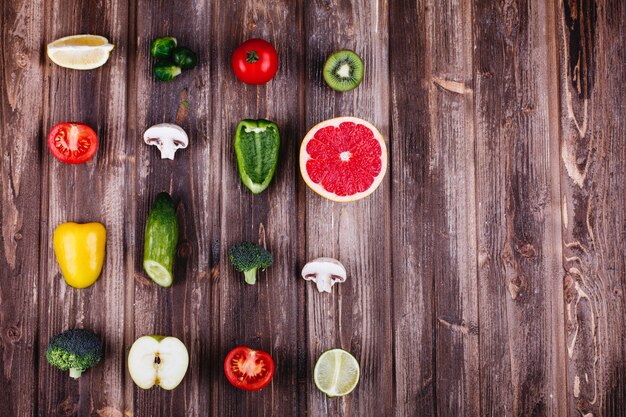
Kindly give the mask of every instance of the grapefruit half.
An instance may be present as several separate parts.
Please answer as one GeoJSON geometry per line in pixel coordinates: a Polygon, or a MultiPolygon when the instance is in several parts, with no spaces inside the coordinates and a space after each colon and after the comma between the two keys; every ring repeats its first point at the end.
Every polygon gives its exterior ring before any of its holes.
{"type": "Polygon", "coordinates": [[[385,142],[381,134],[373,125],[366,121],[355,117],[338,117],[319,123],[308,132],[301,145],[299,162],[302,176],[307,185],[314,191],[324,197],[337,202],[346,202],[358,200],[372,194],[380,184],[386,172],[388,158],[385,142]]]}

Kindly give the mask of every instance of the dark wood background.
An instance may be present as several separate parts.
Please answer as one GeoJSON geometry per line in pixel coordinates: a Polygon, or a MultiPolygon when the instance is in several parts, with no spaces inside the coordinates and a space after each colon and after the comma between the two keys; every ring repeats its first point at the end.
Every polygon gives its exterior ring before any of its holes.
{"type": "Polygon", "coordinates": [[[212,1],[118,0],[2,0],[0,164],[1,221],[0,272],[0,415],[5,416],[481,416],[626,416],[626,101],[626,2],[619,0],[216,0],[212,1]],[[326,118],[353,114],[377,125],[389,142],[390,168],[382,186],[371,197],[352,204],[331,203],[309,191],[300,178],[297,159],[300,141],[310,127],[326,118]],[[109,233],[102,279],[89,289],[75,291],[63,282],[51,246],[53,228],[64,221],[100,221],[109,233]],[[136,389],[125,367],[128,349],[137,336],[157,333],[177,336],[187,344],[191,359],[187,376],[175,392],[136,389]],[[256,197],[239,183],[232,140],[239,119],[262,117],[277,121],[283,137],[280,164],[270,189],[256,197]],[[173,288],[156,287],[142,272],[143,228],[153,196],[165,189],[177,200],[182,232],[173,288]],[[76,381],[47,364],[43,353],[51,336],[72,326],[90,328],[101,334],[106,346],[106,360],[76,381]],[[46,58],[45,45],[58,37],[79,33],[102,34],[117,46],[106,66],[84,73],[57,67],[46,58]],[[256,393],[240,392],[228,384],[221,368],[226,353],[239,343],[266,350],[274,356],[278,369],[271,387],[256,393]],[[354,394],[330,400],[314,388],[311,371],[320,352],[338,346],[353,352],[362,365],[362,378],[354,394]],[[281,58],[278,76],[266,86],[249,86],[236,81],[229,64],[232,49],[249,37],[264,37],[275,44],[281,58]],[[44,140],[51,126],[62,121],[83,121],[97,130],[101,144],[95,159],[82,166],[63,165],[50,155],[44,140]],[[150,77],[149,42],[159,35],[171,35],[200,54],[200,66],[166,85],[150,77]],[[366,61],[366,78],[358,89],[340,95],[325,86],[320,72],[327,54],[338,48],[354,48],[366,61]],[[265,242],[277,262],[250,288],[227,263],[228,246],[244,239],[265,242]],[[339,258],[348,268],[349,279],[331,294],[321,294],[298,276],[305,261],[321,255],[339,258]],[[190,135],[191,146],[168,162],[140,140],[144,129],[159,122],[178,122],[190,135]]]}

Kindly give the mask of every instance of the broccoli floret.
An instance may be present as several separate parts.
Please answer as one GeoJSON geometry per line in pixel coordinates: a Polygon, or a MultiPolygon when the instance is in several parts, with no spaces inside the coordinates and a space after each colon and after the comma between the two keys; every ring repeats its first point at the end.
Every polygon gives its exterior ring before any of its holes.
{"type": "Polygon", "coordinates": [[[72,329],[55,336],[50,341],[46,353],[46,358],[50,364],[64,371],[69,370],[71,378],[79,378],[82,372],[98,363],[102,357],[102,349],[100,340],[97,335],[88,330],[82,329],[72,329]]]}
{"type": "Polygon", "coordinates": [[[231,263],[238,272],[244,272],[245,282],[251,285],[256,283],[257,269],[264,269],[272,265],[273,261],[272,254],[259,245],[249,242],[244,242],[230,248],[229,257],[231,263]]]}

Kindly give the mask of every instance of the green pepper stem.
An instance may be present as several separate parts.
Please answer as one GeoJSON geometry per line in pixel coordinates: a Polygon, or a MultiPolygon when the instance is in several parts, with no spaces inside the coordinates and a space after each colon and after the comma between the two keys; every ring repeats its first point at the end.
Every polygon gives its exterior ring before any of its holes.
{"type": "Polygon", "coordinates": [[[83,371],[81,369],[75,368],[70,368],[69,372],[71,377],[75,379],[79,378],[81,375],[83,371]]]}

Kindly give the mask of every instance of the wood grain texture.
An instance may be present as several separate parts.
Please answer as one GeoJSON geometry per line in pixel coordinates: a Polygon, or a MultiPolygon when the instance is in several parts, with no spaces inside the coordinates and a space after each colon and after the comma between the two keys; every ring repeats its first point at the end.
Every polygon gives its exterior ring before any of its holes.
{"type": "Polygon", "coordinates": [[[180,389],[170,392],[158,389],[145,391],[134,386],[134,415],[166,416],[193,415],[201,414],[210,406],[209,385],[214,379],[211,365],[218,362],[211,341],[211,325],[214,313],[212,294],[213,289],[211,271],[216,265],[213,248],[219,239],[220,170],[220,143],[213,140],[211,120],[212,97],[210,93],[212,84],[208,44],[211,34],[211,26],[204,24],[211,19],[212,11],[209,4],[189,2],[168,2],[136,1],[136,58],[134,73],[137,89],[132,104],[135,130],[131,138],[135,145],[132,151],[137,157],[134,188],[139,200],[128,202],[135,217],[134,270],[134,328],[130,342],[145,334],[158,334],[175,336],[183,341],[188,349],[190,360],[188,373],[180,389]],[[146,219],[155,196],[162,191],[169,192],[176,204],[179,221],[179,242],[174,271],[174,285],[167,289],[156,287],[143,270],[143,245],[146,219]],[[159,36],[175,36],[180,46],[187,46],[198,53],[199,65],[194,71],[183,72],[173,83],[161,83],[151,76],[153,62],[150,56],[150,42],[159,36]],[[159,123],[175,123],[182,127],[189,135],[190,147],[177,152],[174,160],[161,159],[158,149],[143,144],[142,137],[144,129],[159,123]]]}
{"type": "Polygon", "coordinates": [[[107,65],[95,71],[73,71],[56,66],[46,59],[48,83],[46,110],[43,116],[43,131],[48,132],[54,124],[65,121],[75,121],[88,124],[96,131],[100,142],[96,157],[86,164],[74,166],[60,163],[46,149],[42,154],[40,170],[42,174],[42,215],[47,220],[41,223],[41,272],[39,278],[40,325],[39,330],[40,360],[45,366],[39,367],[39,414],[47,416],[66,415],[90,415],[107,408],[123,412],[125,405],[123,386],[126,378],[124,363],[124,322],[125,269],[124,214],[126,157],[125,153],[126,101],[127,9],[120,1],[88,4],[80,1],[59,1],[46,4],[45,35],[40,46],[42,55],[45,45],[55,39],[72,34],[93,32],[104,35],[117,47],[107,65]],[[67,285],[61,275],[52,247],[53,232],[58,225],[70,221],[82,223],[94,221],[104,224],[107,230],[106,256],[102,275],[95,285],[83,290],[77,290],[67,285]],[[104,346],[104,362],[77,380],[70,380],[66,374],[47,365],[44,355],[50,337],[70,328],[88,328],[100,335],[104,346]]]}
{"type": "Polygon", "coordinates": [[[624,362],[626,329],[624,295],[626,280],[625,258],[626,217],[626,188],[624,160],[626,156],[623,87],[626,76],[626,49],[623,39],[626,28],[626,6],[621,2],[582,0],[558,3],[561,106],[560,111],[562,184],[563,252],[565,315],[567,354],[567,406],[571,415],[598,416],[616,416],[625,414],[626,375],[624,362]]]}
{"type": "MultiPolygon", "coordinates": [[[[398,415],[413,415],[415,408],[439,415],[479,415],[478,329],[475,208],[472,61],[472,48],[463,40],[472,36],[471,5],[452,2],[444,7],[437,7],[430,4],[418,4],[417,10],[425,30],[417,32],[401,25],[394,28],[401,37],[409,31],[419,56],[426,58],[421,62],[411,62],[408,72],[403,59],[410,53],[400,40],[392,41],[392,73],[394,100],[392,131],[395,145],[393,163],[393,219],[395,243],[394,257],[395,309],[395,319],[400,327],[396,334],[396,383],[400,394],[404,397],[397,405],[398,415]],[[408,84],[419,86],[420,95],[398,86],[408,84]],[[404,199],[416,188],[420,190],[417,199],[404,199]],[[413,362],[415,346],[419,346],[420,360],[413,362]],[[417,383],[407,383],[416,375],[424,375],[417,383]],[[425,109],[414,115],[414,109],[421,106],[425,109]],[[415,300],[423,301],[422,307],[417,307],[415,300]],[[414,228],[405,227],[412,221],[414,228]]],[[[410,20],[400,17],[406,13],[403,5],[396,4],[398,20],[409,26],[410,20]]]]}
{"type": "Polygon", "coordinates": [[[37,284],[39,272],[39,237],[41,177],[39,173],[39,159],[44,146],[41,122],[43,107],[44,70],[42,64],[41,46],[44,33],[41,24],[44,12],[43,3],[39,1],[2,2],[2,38],[0,42],[0,91],[1,95],[0,114],[0,196],[2,204],[0,214],[0,382],[3,387],[0,397],[0,415],[34,415],[37,408],[37,370],[40,359],[40,351],[37,338],[39,316],[38,312],[39,288],[37,284]]]}
{"type": "Polygon", "coordinates": [[[430,184],[436,179],[429,174],[431,112],[427,105],[432,87],[429,64],[423,58],[431,55],[432,39],[432,24],[427,10],[431,3],[410,1],[391,2],[390,7],[390,36],[391,129],[392,221],[393,298],[394,348],[394,387],[395,416],[434,415],[436,403],[435,390],[435,353],[433,313],[435,308],[433,300],[435,272],[433,262],[423,262],[435,258],[433,243],[435,239],[435,221],[441,221],[440,198],[436,200],[430,184]],[[413,30],[416,25],[425,30],[413,30]],[[403,198],[412,194],[415,198],[403,198]]]}
{"type": "Polygon", "coordinates": [[[0,416],[360,416],[512,416],[623,417],[626,413],[626,177],[625,166],[626,4],[609,0],[393,0],[238,1],[92,0],[5,0],[0,7],[0,155],[0,416]],[[347,114],[363,118],[377,126],[388,142],[390,167],[381,187],[367,199],[348,204],[331,203],[309,190],[301,179],[298,164],[299,144],[309,128],[323,120],[347,114]],[[63,282],[51,245],[55,226],[67,221],[101,221],[108,229],[107,253],[102,277],[93,287],[77,291],[63,282]],[[147,334],[174,335],[185,342],[191,362],[183,383],[174,391],[138,389],[128,375],[126,357],[134,339],[147,334]],[[267,118],[279,124],[282,142],[279,165],[271,186],[255,197],[240,182],[233,145],[236,124],[243,118],[267,118]],[[142,267],[145,220],[155,196],[163,190],[174,196],[181,225],[174,286],[164,290],[151,282],[142,267]],[[76,381],[46,363],[45,350],[51,336],[74,326],[94,329],[105,342],[105,360],[76,381]],[[78,33],[102,34],[116,45],[106,66],[93,71],[71,71],[50,63],[44,45],[58,37],[78,33]],[[223,376],[223,358],[237,344],[270,351],[276,362],[275,380],[263,391],[252,393],[235,390],[223,376]],[[361,363],[361,381],[351,396],[329,399],[315,388],[312,369],[322,351],[338,346],[352,352],[361,363]],[[61,164],[49,153],[44,139],[53,124],[63,121],[85,122],[97,131],[101,144],[95,159],[79,167],[61,164]],[[237,81],[230,66],[230,54],[242,41],[261,36],[275,44],[281,61],[277,77],[265,86],[250,86],[237,81]],[[168,34],[198,53],[198,67],[165,84],[151,77],[150,40],[168,34]],[[336,93],[324,84],[321,68],[329,53],[342,48],[354,49],[365,60],[365,80],[354,92],[336,93]],[[274,264],[250,287],[228,262],[228,248],[244,239],[262,243],[274,254],[274,264]],[[325,295],[299,277],[304,263],[320,255],[338,258],[348,269],[348,280],[325,295]],[[169,162],[141,141],[145,128],[163,122],[180,124],[190,136],[190,146],[169,162]]]}
{"type": "Polygon", "coordinates": [[[561,272],[558,140],[556,127],[552,122],[556,83],[551,74],[555,59],[550,43],[555,30],[553,10],[537,2],[523,1],[503,1],[493,5],[475,1],[473,14],[475,46],[474,62],[475,86],[476,180],[480,335],[481,415],[554,416],[566,415],[563,396],[564,377],[563,372],[563,308],[560,279],[561,272]]]}
{"type": "Polygon", "coordinates": [[[433,320],[435,336],[435,396],[437,400],[435,414],[439,416],[479,416],[479,336],[476,219],[476,196],[475,171],[474,98],[472,80],[473,51],[471,45],[463,41],[472,37],[472,5],[467,2],[451,2],[444,7],[433,7],[426,11],[431,33],[429,78],[423,80],[429,88],[430,130],[428,172],[432,180],[431,197],[425,201],[431,205],[433,225],[428,238],[433,244],[434,290],[434,303],[433,320]]]}
{"type": "Polygon", "coordinates": [[[292,84],[299,76],[301,60],[299,31],[293,29],[301,26],[302,10],[295,2],[245,1],[239,2],[219,1],[214,3],[213,38],[216,45],[214,57],[217,105],[212,114],[212,140],[221,143],[221,196],[220,271],[216,302],[220,307],[213,312],[218,319],[213,330],[217,350],[215,382],[216,398],[211,412],[216,416],[263,415],[300,415],[298,396],[298,364],[300,344],[297,325],[302,322],[295,258],[298,247],[295,166],[297,147],[301,133],[299,112],[300,96],[292,84]],[[281,139],[280,161],[274,178],[268,189],[259,195],[253,195],[240,180],[233,143],[237,124],[241,119],[270,119],[279,125],[281,139]],[[271,385],[258,393],[251,394],[232,387],[223,376],[222,363],[228,352],[239,344],[271,353],[278,371],[271,385]],[[280,67],[277,76],[266,85],[245,85],[236,79],[230,65],[231,53],[244,41],[253,38],[263,38],[273,43],[279,52],[280,67]],[[259,271],[256,285],[245,284],[241,273],[234,270],[227,259],[230,246],[250,240],[265,247],[273,254],[274,264],[265,271],[259,271]]]}
{"type": "MultiPolygon", "coordinates": [[[[391,415],[393,408],[392,340],[390,295],[391,285],[390,256],[389,175],[377,191],[369,197],[351,204],[342,204],[323,199],[308,189],[306,194],[306,261],[324,256],[337,259],[345,265],[348,275],[347,281],[333,288],[333,295],[319,293],[313,284],[307,285],[306,294],[309,369],[312,370],[317,359],[323,351],[333,348],[342,348],[352,353],[361,364],[361,381],[349,397],[329,399],[311,386],[308,411],[310,416],[327,416],[391,415]]],[[[368,120],[376,126],[385,138],[389,138],[388,30],[388,1],[332,1],[332,2],[305,2],[306,71],[305,90],[305,109],[307,129],[326,119],[341,116],[355,116],[368,120]],[[324,84],[321,69],[329,54],[340,49],[351,49],[361,56],[365,65],[365,78],[358,88],[348,93],[336,93],[324,84]]]]}

